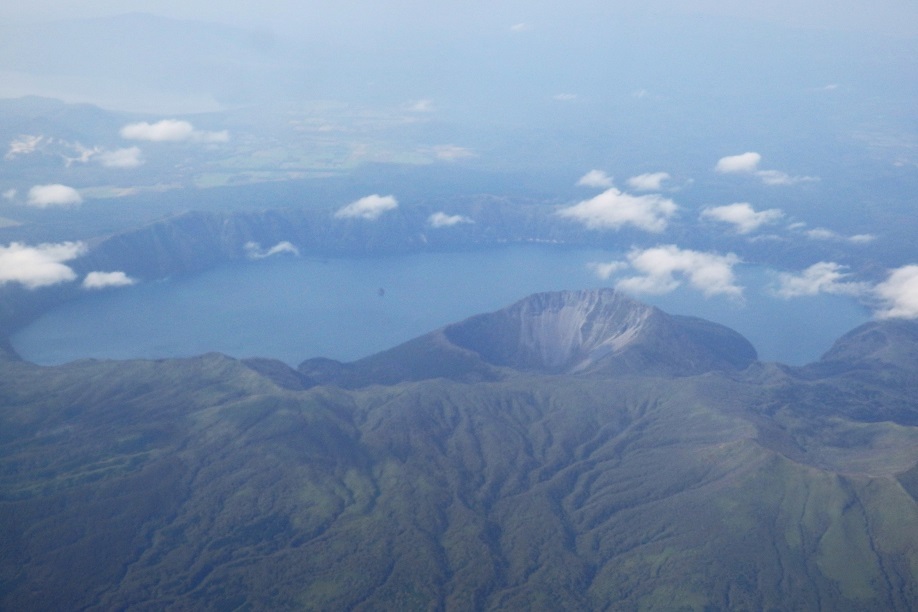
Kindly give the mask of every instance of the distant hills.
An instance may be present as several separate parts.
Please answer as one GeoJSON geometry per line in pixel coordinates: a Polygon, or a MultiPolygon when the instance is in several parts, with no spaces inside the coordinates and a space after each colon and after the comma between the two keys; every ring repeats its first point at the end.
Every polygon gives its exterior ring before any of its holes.
{"type": "MultiPolygon", "coordinates": [[[[552,207],[480,195],[447,210],[475,216],[476,222],[444,229],[431,228],[428,217],[439,209],[435,203],[396,210],[375,221],[334,218],[335,209],[325,206],[239,211],[183,211],[153,222],[85,240],[86,252],[66,264],[80,277],[92,271],[121,271],[140,282],[196,273],[249,257],[251,247],[267,249],[287,241],[302,254],[322,257],[390,254],[457,249],[468,249],[519,243],[546,242],[557,244],[579,244],[586,238],[594,241],[601,237],[588,235],[574,225],[553,226],[551,222],[552,207]]],[[[14,284],[0,285],[0,332],[7,334],[54,305],[83,295],[77,284],[64,284],[27,291],[14,284]]],[[[30,227],[6,229],[9,239],[22,242],[30,227]]]]}
{"type": "MultiPolygon", "coordinates": [[[[92,232],[80,240],[87,246],[84,253],[67,263],[79,279],[92,271],[120,271],[140,282],[196,273],[250,257],[252,248],[267,250],[276,245],[289,242],[301,255],[321,257],[355,257],[492,248],[520,244],[540,244],[562,249],[592,247],[624,252],[643,239],[639,230],[622,229],[613,233],[597,232],[558,217],[556,204],[479,194],[447,201],[432,200],[398,208],[372,221],[334,218],[336,208],[312,203],[286,208],[255,207],[235,210],[197,210],[176,212],[160,219],[101,234],[92,232]],[[435,227],[430,223],[431,214],[444,213],[468,220],[450,227],[435,227]]],[[[0,286],[0,333],[8,335],[59,303],[84,296],[77,283],[67,283],[26,291],[11,282],[0,286]]],[[[75,220],[73,211],[64,216],[59,226],[34,223],[0,229],[0,240],[32,245],[50,242],[48,232],[53,230],[54,240],[73,240],[68,228],[85,224],[87,219],[75,220]]],[[[809,261],[821,254],[789,243],[783,247],[767,246],[770,259],[809,261]]],[[[109,218],[112,214],[107,208],[85,212],[88,217],[109,218]]],[[[230,191],[223,191],[228,198],[234,197],[230,191]]]]}
{"type": "MultiPolygon", "coordinates": [[[[72,263],[78,271],[120,270],[141,280],[191,273],[246,256],[245,245],[252,240],[267,248],[288,240],[302,252],[325,257],[467,249],[522,243],[594,247],[618,251],[670,243],[686,248],[736,254],[745,261],[786,271],[801,270],[819,261],[841,263],[861,277],[879,281],[889,268],[912,261],[910,216],[906,214],[909,176],[870,184],[870,198],[858,194],[865,184],[839,183],[835,188],[853,200],[883,199],[883,224],[840,220],[825,237],[882,230],[883,240],[852,246],[843,240],[809,238],[800,233],[757,239],[722,228],[716,232],[698,218],[703,209],[739,198],[752,198],[757,208],[780,207],[792,219],[819,227],[813,207],[837,199],[833,192],[787,192],[745,184],[740,192],[728,191],[712,168],[717,155],[689,161],[697,176],[676,191],[663,190],[660,195],[679,203],[664,237],[629,225],[601,231],[556,214],[560,208],[593,198],[602,191],[575,186],[576,178],[589,167],[558,166],[554,155],[549,167],[514,174],[498,164],[450,162],[429,155],[444,126],[421,123],[432,131],[413,134],[424,142],[423,151],[384,164],[371,159],[357,163],[341,153],[350,146],[342,131],[318,150],[313,132],[291,131],[286,119],[280,128],[268,118],[278,116],[255,109],[172,116],[119,112],[35,96],[0,100],[0,144],[3,148],[0,246],[16,242],[32,245],[79,240],[90,246],[84,257],[72,263]],[[192,133],[229,133],[227,142],[205,144],[194,140],[159,142],[123,138],[120,129],[137,122],[153,123],[166,119],[193,123],[192,133]],[[376,192],[395,195],[402,205],[373,221],[334,219],[334,212],[351,201],[376,192]],[[58,183],[75,189],[83,200],[81,205],[42,208],[28,204],[33,187],[58,183]],[[438,227],[429,220],[437,213],[462,222],[438,227]],[[128,153],[127,163],[111,168],[112,155],[128,153]]],[[[70,288],[54,287],[24,298],[6,284],[0,288],[0,329],[6,334],[49,305],[80,294],[70,288]]],[[[144,27],[156,27],[156,19],[134,15],[110,22],[138,32],[137,40],[145,40],[144,27]]],[[[240,50],[255,42],[238,33],[229,38],[240,50]]],[[[819,186],[855,176],[847,170],[819,186]]],[[[171,32],[184,32],[189,23],[173,23],[171,32]]],[[[314,119],[315,110],[308,106],[296,111],[314,119]]],[[[31,45],[39,39],[16,33],[31,45]]],[[[502,146],[515,139],[501,135],[502,146]]],[[[547,147],[529,143],[526,150],[547,147]]],[[[623,174],[618,187],[627,190],[623,174]]],[[[120,65],[125,58],[108,58],[120,65]]]]}
{"type": "Polygon", "coordinates": [[[648,609],[811,609],[908,610],[918,598],[918,361],[918,325],[910,322],[872,322],[843,337],[820,362],[801,368],[759,363],[751,346],[736,333],[712,323],[668,315],[610,290],[536,294],[498,312],[473,317],[356,363],[309,360],[295,370],[271,360],[241,361],[215,354],[190,359],[122,362],[85,360],[49,369],[7,357],[0,364],[0,607],[7,609],[648,609]]]}

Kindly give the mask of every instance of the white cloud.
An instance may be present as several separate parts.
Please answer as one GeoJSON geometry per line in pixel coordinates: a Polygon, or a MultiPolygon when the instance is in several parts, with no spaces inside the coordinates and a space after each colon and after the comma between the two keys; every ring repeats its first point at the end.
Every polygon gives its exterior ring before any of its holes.
{"type": "Polygon", "coordinates": [[[715,166],[715,171],[722,174],[750,174],[756,176],[765,184],[771,186],[786,186],[807,182],[818,181],[817,177],[801,176],[792,176],[784,172],[776,170],[758,170],[762,157],[758,152],[747,152],[742,154],[724,157],[719,160],[715,166]]]}
{"type": "Polygon", "coordinates": [[[135,284],[136,280],[129,277],[122,271],[106,272],[94,271],[87,274],[82,283],[83,289],[100,289],[110,287],[118,287],[129,286],[135,284]]]}
{"type": "Polygon", "coordinates": [[[42,135],[21,135],[10,142],[10,147],[4,158],[10,160],[20,155],[27,155],[35,152],[45,139],[42,135]]]}
{"type": "MultiPolygon", "coordinates": [[[[26,155],[39,150],[43,153],[56,155],[62,158],[66,167],[70,168],[76,163],[84,164],[94,160],[100,162],[103,166],[117,168],[135,167],[143,163],[140,157],[140,150],[135,147],[107,152],[104,148],[99,146],[87,147],[79,142],[74,142],[42,136],[21,136],[10,143],[10,150],[6,155],[6,159],[11,159],[19,155],[26,155]]],[[[198,131],[197,135],[206,134],[198,131]]]]}
{"type": "Polygon", "coordinates": [[[914,319],[918,318],[918,265],[912,264],[891,270],[886,280],[871,287],[869,283],[846,281],[851,275],[845,266],[832,262],[820,262],[797,274],[783,273],[779,275],[779,285],[775,293],[784,298],[830,294],[858,297],[873,303],[876,308],[874,314],[877,319],[899,318],[914,319]]]}
{"type": "Polygon", "coordinates": [[[761,154],[754,152],[747,152],[742,154],[723,157],[717,163],[715,167],[715,171],[722,174],[733,173],[752,173],[756,171],[761,159],[761,154]]]}
{"type": "Polygon", "coordinates": [[[787,186],[801,183],[817,181],[819,178],[807,176],[791,176],[784,172],[775,170],[761,170],[754,173],[761,179],[764,184],[771,186],[787,186]]]}
{"type": "Polygon", "coordinates": [[[128,169],[138,167],[144,163],[141,150],[137,147],[128,147],[100,153],[98,157],[99,162],[104,166],[110,168],[128,169]]]}
{"type": "Polygon", "coordinates": [[[2,196],[4,200],[10,201],[14,201],[16,198],[18,192],[15,188],[11,188],[3,192],[2,196]]]}
{"type": "Polygon", "coordinates": [[[559,93],[553,96],[554,100],[563,102],[576,100],[578,96],[572,93],[559,93]]]}
{"type": "Polygon", "coordinates": [[[126,139],[159,142],[172,142],[189,140],[194,132],[194,126],[186,121],[165,119],[155,123],[141,122],[125,125],[120,131],[121,136],[126,139]]]}
{"type": "Polygon", "coordinates": [[[530,30],[533,27],[529,23],[523,22],[518,23],[514,24],[509,29],[513,32],[521,32],[530,30]]]}
{"type": "Polygon", "coordinates": [[[71,187],[60,184],[50,184],[46,185],[38,185],[34,186],[29,190],[27,204],[31,206],[42,208],[53,206],[67,206],[80,204],[83,200],[78,191],[71,187]]]}
{"type": "Polygon", "coordinates": [[[15,242],[7,246],[0,246],[0,285],[13,282],[21,284],[30,289],[71,281],[77,277],[74,271],[63,263],[73,259],[85,252],[85,246],[78,242],[69,242],[54,244],[41,244],[34,247],[15,242]]]}
{"type": "Polygon", "coordinates": [[[596,276],[604,280],[608,279],[617,273],[629,267],[627,263],[619,261],[614,261],[612,262],[590,262],[586,266],[596,274],[596,276]]]}
{"type": "Polygon", "coordinates": [[[452,161],[474,157],[475,157],[475,153],[471,150],[467,148],[455,145],[438,145],[431,148],[431,150],[438,159],[446,161],[452,161]]]}
{"type": "Polygon", "coordinates": [[[786,242],[787,239],[779,235],[771,233],[772,234],[760,234],[749,238],[749,243],[761,243],[772,242],[770,243],[786,242]]]}
{"type": "Polygon", "coordinates": [[[282,241],[270,248],[265,255],[270,256],[282,253],[288,253],[299,257],[299,251],[297,247],[288,241],[282,241]]]}
{"type": "Polygon", "coordinates": [[[798,274],[788,273],[780,273],[778,277],[778,287],[774,292],[779,296],[787,299],[806,296],[815,296],[821,294],[846,295],[853,296],[861,295],[869,291],[869,284],[845,281],[851,274],[845,271],[847,267],[834,262],[820,262],[807,268],[798,274]]]}
{"type": "Polygon", "coordinates": [[[428,223],[431,227],[436,228],[449,227],[459,224],[474,223],[474,221],[468,217],[460,215],[448,215],[443,212],[436,212],[429,216],[428,223]]]}
{"type": "Polygon", "coordinates": [[[733,225],[736,231],[741,234],[749,234],[764,225],[774,223],[783,217],[784,213],[779,209],[770,209],[762,211],[755,211],[749,203],[735,203],[729,205],[705,208],[701,213],[702,218],[728,223],[733,225]]]}
{"type": "Polygon", "coordinates": [[[560,210],[555,214],[581,222],[590,229],[617,229],[624,225],[629,224],[649,232],[659,233],[665,230],[668,218],[674,215],[678,207],[673,201],[658,195],[648,195],[636,196],[621,192],[615,188],[610,188],[593,198],[560,210]]]}
{"type": "Polygon", "coordinates": [[[879,284],[874,288],[874,294],[882,302],[882,308],[875,313],[879,319],[896,318],[906,318],[911,319],[918,318],[918,265],[907,265],[891,271],[886,281],[879,284]]]}
{"type": "Polygon", "coordinates": [[[848,242],[854,244],[866,244],[875,240],[876,236],[869,234],[860,234],[849,236],[845,236],[834,231],[824,228],[815,228],[804,233],[809,239],[818,240],[848,242]]]}
{"type": "Polygon", "coordinates": [[[90,159],[101,151],[100,147],[87,148],[78,142],[74,143],[60,142],[66,149],[75,153],[75,156],[68,155],[65,153],[62,154],[66,167],[70,167],[74,162],[81,163],[88,163],[90,159]]]}
{"type": "Polygon", "coordinates": [[[430,99],[422,99],[409,103],[407,109],[412,112],[422,113],[426,113],[433,112],[434,108],[433,101],[430,99]]]}
{"type": "Polygon", "coordinates": [[[247,258],[255,260],[266,258],[277,254],[288,253],[297,256],[300,254],[298,248],[288,241],[283,241],[278,243],[266,251],[263,251],[259,243],[255,242],[247,242],[244,246],[247,258]]]}
{"type": "Polygon", "coordinates": [[[579,186],[593,187],[598,188],[609,188],[613,186],[613,179],[605,171],[594,169],[588,172],[579,179],[576,184],[579,186]]]}
{"type": "Polygon", "coordinates": [[[706,296],[723,295],[738,299],[742,298],[742,287],[737,285],[733,269],[741,260],[733,252],[723,255],[715,253],[680,249],[674,245],[666,245],[643,250],[635,249],[627,255],[628,263],[639,275],[623,279],[617,283],[617,288],[634,293],[661,294],[671,292],[680,286],[683,281],[688,281],[689,285],[699,290],[706,296]]]}
{"type": "Polygon", "coordinates": [[[654,173],[647,173],[632,177],[627,180],[628,187],[636,191],[660,191],[662,188],[662,183],[672,178],[667,172],[656,172],[654,173]]]}
{"type": "Polygon", "coordinates": [[[155,123],[141,122],[125,125],[119,132],[124,139],[157,142],[179,142],[186,141],[206,143],[228,142],[229,134],[227,130],[212,132],[197,130],[190,122],[182,120],[164,119],[155,123]]]}
{"type": "Polygon", "coordinates": [[[841,235],[831,230],[824,228],[816,228],[805,232],[808,237],[815,240],[838,240],[843,239],[841,235]]]}
{"type": "Polygon", "coordinates": [[[358,218],[368,220],[374,220],[381,216],[384,212],[398,208],[397,200],[392,196],[381,196],[377,194],[373,194],[362,198],[343,207],[334,214],[334,218],[358,218]]]}

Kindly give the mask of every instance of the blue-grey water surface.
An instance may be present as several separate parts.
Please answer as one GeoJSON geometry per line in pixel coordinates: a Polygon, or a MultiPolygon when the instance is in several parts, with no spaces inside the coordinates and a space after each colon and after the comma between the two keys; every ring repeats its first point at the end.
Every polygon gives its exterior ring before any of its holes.
{"type": "MultiPolygon", "coordinates": [[[[474,314],[495,310],[537,291],[600,287],[614,282],[597,278],[586,264],[620,259],[620,254],[594,250],[566,250],[536,245],[467,252],[429,253],[371,258],[316,259],[284,256],[224,266],[201,274],[100,291],[50,311],[11,338],[14,346],[25,359],[48,366],[82,358],[147,358],[180,357],[215,351],[238,357],[273,357],[294,365],[309,357],[324,356],[346,361],[363,357],[474,314]]],[[[708,297],[684,287],[666,296],[636,296],[671,313],[700,316],[736,329],[755,345],[762,360],[801,364],[817,359],[837,337],[868,319],[868,312],[851,300],[833,295],[784,301],[765,292],[769,272],[755,266],[736,269],[745,290],[745,302],[740,304],[723,297],[708,297]]]]}

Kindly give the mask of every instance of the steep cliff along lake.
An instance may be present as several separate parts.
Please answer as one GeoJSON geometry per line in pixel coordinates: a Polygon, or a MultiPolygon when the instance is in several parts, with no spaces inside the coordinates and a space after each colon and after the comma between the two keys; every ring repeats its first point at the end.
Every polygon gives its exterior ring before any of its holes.
{"type": "MultiPolygon", "coordinates": [[[[604,287],[615,282],[598,278],[587,264],[620,259],[620,254],[594,250],[565,250],[543,246],[514,246],[495,250],[327,260],[282,256],[225,266],[193,277],[171,279],[87,294],[85,298],[52,310],[12,337],[13,346],[25,359],[48,366],[82,358],[155,358],[188,356],[216,350],[237,357],[273,357],[294,365],[309,357],[324,356],[346,361],[360,358],[474,314],[495,310],[538,291],[604,287]]],[[[722,297],[707,297],[684,287],[666,296],[634,296],[674,314],[689,314],[727,325],[745,335],[756,347],[762,360],[801,364],[817,359],[837,337],[869,319],[869,314],[853,301],[835,295],[784,301],[767,293],[768,271],[754,266],[736,269],[745,289],[745,304],[722,297]]]]}

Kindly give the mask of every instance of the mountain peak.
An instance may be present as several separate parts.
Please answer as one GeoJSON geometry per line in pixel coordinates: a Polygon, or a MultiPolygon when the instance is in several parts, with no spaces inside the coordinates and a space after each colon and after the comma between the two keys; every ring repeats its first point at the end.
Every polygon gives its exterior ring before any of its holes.
{"type": "Polygon", "coordinates": [[[576,372],[583,371],[607,354],[619,352],[637,339],[655,317],[666,316],[653,307],[640,303],[613,289],[599,289],[534,294],[500,311],[473,317],[444,329],[445,336],[455,345],[474,351],[489,363],[523,369],[576,372]]]}
{"type": "Polygon", "coordinates": [[[838,339],[833,346],[822,358],[821,362],[861,363],[867,361],[883,362],[900,365],[918,364],[918,323],[908,320],[891,320],[870,322],[860,326],[838,339]]]}
{"type": "Polygon", "coordinates": [[[700,319],[669,315],[613,289],[595,289],[534,294],[498,311],[477,315],[422,336],[389,350],[349,364],[310,359],[299,366],[308,384],[338,384],[347,388],[441,377],[462,380],[485,380],[502,377],[501,368],[540,373],[593,375],[636,374],[687,376],[715,370],[742,370],[757,359],[756,351],[746,339],[726,327],[700,319]]]}

